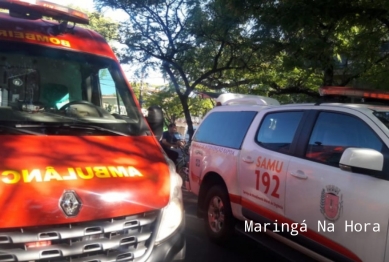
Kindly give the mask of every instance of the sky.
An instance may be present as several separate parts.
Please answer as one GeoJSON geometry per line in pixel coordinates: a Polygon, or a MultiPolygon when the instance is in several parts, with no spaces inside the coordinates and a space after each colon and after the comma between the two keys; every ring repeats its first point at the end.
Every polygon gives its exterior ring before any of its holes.
{"type": "Polygon", "coordinates": [[[70,5],[78,6],[84,9],[91,10],[95,9],[94,8],[93,0],[47,0],[45,1],[52,2],[58,4],[67,6],[70,5]]]}
{"type": "MultiPolygon", "coordinates": [[[[46,1],[54,3],[65,6],[71,5],[76,6],[89,11],[93,11],[95,9],[93,0],[46,0],[46,1]]],[[[107,8],[103,10],[103,14],[106,16],[111,18],[116,21],[121,21],[126,19],[126,14],[122,11],[118,10],[114,10],[107,8]]],[[[25,0],[28,1],[30,0],[25,0]]]]}
{"type": "MultiPolygon", "coordinates": [[[[93,11],[95,9],[93,0],[46,0],[46,1],[54,3],[65,6],[71,5],[81,7],[79,8],[85,9],[89,11],[93,11]]],[[[127,19],[127,14],[120,10],[113,10],[106,7],[102,12],[104,16],[108,17],[118,22],[123,21],[127,19]]],[[[145,84],[156,85],[161,85],[166,83],[162,77],[159,73],[150,74],[148,78],[143,81],[145,84]]],[[[135,69],[128,65],[122,65],[123,69],[126,73],[128,80],[132,82],[140,79],[136,79],[133,72],[135,69]]]]}

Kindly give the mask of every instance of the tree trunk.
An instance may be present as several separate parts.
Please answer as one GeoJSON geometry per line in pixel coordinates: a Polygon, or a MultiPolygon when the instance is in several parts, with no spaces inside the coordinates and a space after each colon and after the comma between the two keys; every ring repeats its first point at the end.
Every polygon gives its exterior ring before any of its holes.
{"type": "Polygon", "coordinates": [[[323,86],[332,86],[334,82],[334,72],[333,65],[329,65],[324,71],[323,82],[323,86]]]}
{"type": "Polygon", "coordinates": [[[190,113],[188,103],[188,97],[185,92],[185,94],[179,94],[179,96],[183,109],[183,110],[185,117],[186,122],[188,126],[189,141],[191,141],[194,132],[193,128],[193,124],[190,113]]]}

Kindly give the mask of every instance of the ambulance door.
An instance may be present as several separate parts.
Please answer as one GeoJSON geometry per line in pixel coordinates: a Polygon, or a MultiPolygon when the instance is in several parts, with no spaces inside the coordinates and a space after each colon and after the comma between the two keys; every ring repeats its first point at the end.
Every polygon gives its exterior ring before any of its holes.
{"type": "Polygon", "coordinates": [[[241,190],[242,204],[242,212],[244,216],[258,222],[271,222],[277,219],[281,219],[285,212],[285,189],[286,173],[290,158],[291,146],[303,115],[303,111],[275,111],[277,112],[261,113],[254,121],[252,127],[249,131],[243,144],[239,161],[239,181],[241,190]]]}
{"type": "MultiPolygon", "coordinates": [[[[375,130],[368,125],[366,121],[374,123],[362,114],[358,116],[341,112],[329,111],[316,111],[317,117],[304,139],[299,141],[301,156],[291,158],[286,177],[285,205],[286,209],[285,215],[291,223],[297,223],[301,231],[298,235],[293,237],[294,240],[336,261],[342,261],[346,258],[352,261],[384,261],[384,253],[386,246],[387,227],[389,214],[389,182],[370,175],[341,170],[338,165],[343,152],[347,147],[372,148],[388,156],[388,149],[375,130]]],[[[387,170],[388,165],[386,161],[383,168],[387,170]]]]}

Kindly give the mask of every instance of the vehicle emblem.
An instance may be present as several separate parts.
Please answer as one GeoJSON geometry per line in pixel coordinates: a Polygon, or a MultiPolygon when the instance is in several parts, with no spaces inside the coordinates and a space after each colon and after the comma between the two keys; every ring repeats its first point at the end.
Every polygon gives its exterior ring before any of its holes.
{"type": "Polygon", "coordinates": [[[82,204],[79,198],[75,192],[76,191],[70,190],[66,190],[61,197],[59,201],[59,204],[66,216],[71,217],[78,215],[79,212],[81,208],[82,204]]]}
{"type": "Polygon", "coordinates": [[[202,151],[198,150],[197,151],[196,149],[194,153],[197,155],[199,155],[203,156],[203,155],[202,151]]]}
{"type": "Polygon", "coordinates": [[[328,185],[322,190],[321,195],[320,211],[323,214],[325,218],[331,221],[336,221],[340,216],[343,206],[342,198],[342,194],[340,194],[340,189],[337,187],[333,185],[328,185]]]}
{"type": "Polygon", "coordinates": [[[19,78],[15,78],[15,80],[14,78],[12,82],[14,85],[19,87],[23,85],[23,81],[19,78]]]}

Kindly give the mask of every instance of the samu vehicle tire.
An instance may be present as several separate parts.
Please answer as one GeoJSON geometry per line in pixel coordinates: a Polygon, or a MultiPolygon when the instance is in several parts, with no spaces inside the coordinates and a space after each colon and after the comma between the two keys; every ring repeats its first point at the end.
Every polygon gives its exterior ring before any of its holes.
{"type": "Polygon", "coordinates": [[[205,229],[208,236],[212,241],[217,243],[222,244],[228,241],[230,237],[234,232],[235,228],[235,219],[233,216],[229,199],[227,192],[223,186],[217,185],[212,187],[211,187],[206,196],[204,208],[205,214],[204,223],[205,221],[205,229]]]}

